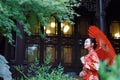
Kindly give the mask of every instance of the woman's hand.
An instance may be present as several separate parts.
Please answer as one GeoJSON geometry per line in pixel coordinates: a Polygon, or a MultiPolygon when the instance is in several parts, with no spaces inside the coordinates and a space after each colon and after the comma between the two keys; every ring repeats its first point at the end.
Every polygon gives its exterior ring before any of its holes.
{"type": "Polygon", "coordinates": [[[86,72],[85,71],[81,71],[79,74],[79,75],[81,78],[85,76],[86,74],[86,72]]]}
{"type": "Polygon", "coordinates": [[[80,59],[83,64],[85,63],[84,58],[86,57],[82,56],[80,59]]]}

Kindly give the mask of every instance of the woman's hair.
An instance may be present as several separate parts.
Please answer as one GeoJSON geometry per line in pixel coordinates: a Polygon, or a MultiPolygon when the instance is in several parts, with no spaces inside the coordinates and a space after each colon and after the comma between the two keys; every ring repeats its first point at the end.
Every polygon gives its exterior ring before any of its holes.
{"type": "Polygon", "coordinates": [[[87,38],[90,39],[91,43],[95,44],[93,46],[93,47],[95,50],[97,46],[96,39],[94,38],[87,38]]]}

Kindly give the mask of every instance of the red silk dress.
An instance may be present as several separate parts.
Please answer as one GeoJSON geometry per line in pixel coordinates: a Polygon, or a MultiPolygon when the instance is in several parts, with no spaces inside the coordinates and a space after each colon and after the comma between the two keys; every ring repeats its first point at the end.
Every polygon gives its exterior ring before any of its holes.
{"type": "Polygon", "coordinates": [[[87,55],[81,58],[81,60],[83,64],[83,70],[81,71],[79,76],[83,79],[81,80],[99,80],[98,76],[99,64],[99,59],[96,52],[93,50],[91,50],[87,55]]]}

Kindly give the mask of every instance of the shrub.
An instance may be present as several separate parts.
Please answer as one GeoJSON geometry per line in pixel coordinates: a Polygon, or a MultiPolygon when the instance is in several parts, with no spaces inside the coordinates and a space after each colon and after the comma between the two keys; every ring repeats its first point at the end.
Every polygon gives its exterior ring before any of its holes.
{"type": "Polygon", "coordinates": [[[107,66],[107,65],[106,61],[102,62],[101,60],[100,64],[100,68],[99,73],[101,80],[120,80],[120,55],[117,55],[114,62],[112,66],[107,66]]]}
{"type": "Polygon", "coordinates": [[[19,79],[22,80],[78,80],[74,78],[69,76],[68,75],[63,73],[64,72],[64,68],[60,65],[59,64],[57,68],[52,68],[52,65],[48,64],[50,63],[50,55],[46,57],[46,60],[45,60],[43,65],[39,65],[39,63],[37,59],[36,62],[29,67],[28,70],[27,74],[25,74],[23,70],[24,70],[23,67],[24,66],[17,66],[15,67],[23,76],[19,79]]]}

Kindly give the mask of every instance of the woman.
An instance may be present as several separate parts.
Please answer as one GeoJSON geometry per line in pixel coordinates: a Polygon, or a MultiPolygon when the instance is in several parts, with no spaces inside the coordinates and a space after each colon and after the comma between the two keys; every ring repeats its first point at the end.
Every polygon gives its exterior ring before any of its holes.
{"type": "Polygon", "coordinates": [[[83,69],[80,73],[79,75],[82,79],[83,80],[99,80],[98,76],[99,64],[99,59],[97,55],[97,54],[94,49],[95,49],[96,45],[96,40],[93,38],[87,38],[84,43],[84,48],[88,50],[88,54],[86,56],[82,56],[80,59],[83,65],[83,69]]]}

